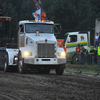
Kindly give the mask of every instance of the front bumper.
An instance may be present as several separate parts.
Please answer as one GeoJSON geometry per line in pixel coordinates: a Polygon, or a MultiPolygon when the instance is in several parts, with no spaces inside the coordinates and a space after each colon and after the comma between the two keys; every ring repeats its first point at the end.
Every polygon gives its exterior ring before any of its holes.
{"type": "Polygon", "coordinates": [[[24,58],[24,63],[28,64],[37,65],[54,65],[65,64],[66,62],[66,58],[24,58]]]}

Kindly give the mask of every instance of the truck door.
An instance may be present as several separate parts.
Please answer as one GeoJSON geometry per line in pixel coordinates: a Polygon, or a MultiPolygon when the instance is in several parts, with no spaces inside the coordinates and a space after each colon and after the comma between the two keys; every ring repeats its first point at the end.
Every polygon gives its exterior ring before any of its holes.
{"type": "Polygon", "coordinates": [[[20,35],[20,41],[19,44],[20,42],[20,47],[24,47],[25,35],[24,31],[24,27],[25,26],[21,25],[19,27],[20,33],[19,31],[20,35]]]}
{"type": "Polygon", "coordinates": [[[68,35],[66,41],[65,46],[66,44],[67,52],[67,61],[71,61],[73,56],[76,52],[77,40],[77,35],[68,35]]]}

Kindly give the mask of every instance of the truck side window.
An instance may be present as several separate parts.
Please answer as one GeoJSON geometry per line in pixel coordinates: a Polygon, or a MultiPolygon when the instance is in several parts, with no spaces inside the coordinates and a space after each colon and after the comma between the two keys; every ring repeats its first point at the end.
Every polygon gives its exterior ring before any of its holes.
{"type": "Polygon", "coordinates": [[[20,32],[24,32],[24,27],[25,26],[21,25],[20,25],[19,29],[20,27],[20,32]]]}
{"type": "Polygon", "coordinates": [[[77,42],[77,35],[70,35],[70,42],[77,42]]]}
{"type": "Polygon", "coordinates": [[[68,36],[69,35],[65,35],[64,42],[62,43],[65,43],[68,36]]]}

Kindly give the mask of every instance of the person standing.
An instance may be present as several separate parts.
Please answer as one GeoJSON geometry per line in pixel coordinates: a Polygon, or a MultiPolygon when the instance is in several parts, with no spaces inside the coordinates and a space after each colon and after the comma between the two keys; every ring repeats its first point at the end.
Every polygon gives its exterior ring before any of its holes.
{"type": "Polygon", "coordinates": [[[82,49],[83,50],[81,54],[81,59],[82,57],[81,61],[82,59],[82,64],[87,64],[87,56],[88,52],[83,46],[82,49]]]}
{"type": "Polygon", "coordinates": [[[98,41],[99,37],[98,32],[95,37],[95,45],[94,45],[96,49],[98,46],[98,41]]]}
{"type": "Polygon", "coordinates": [[[77,45],[76,50],[77,54],[81,53],[80,52],[80,44],[78,44],[78,47],[77,45]]]}
{"type": "Polygon", "coordinates": [[[88,53],[90,53],[91,47],[89,42],[88,46],[87,51],[88,49],[88,53]]]}
{"type": "MultiPolygon", "coordinates": [[[[100,42],[100,31],[99,34],[98,43],[100,42]]],[[[100,44],[98,44],[98,45],[99,45],[100,44]]]]}
{"type": "Polygon", "coordinates": [[[95,51],[92,46],[90,51],[89,55],[90,53],[92,60],[91,58],[91,63],[94,64],[95,64],[94,58],[95,52],[95,51]]]}
{"type": "Polygon", "coordinates": [[[76,50],[78,57],[78,62],[79,64],[81,60],[80,51],[80,44],[78,44],[77,48],[76,46],[76,50]]]}
{"type": "Polygon", "coordinates": [[[95,51],[94,58],[95,64],[97,64],[97,47],[95,51]]]}
{"type": "Polygon", "coordinates": [[[87,52],[88,50],[87,59],[87,63],[90,64],[91,58],[90,53],[89,55],[91,48],[90,42],[88,45],[87,52]]]}
{"type": "Polygon", "coordinates": [[[100,41],[99,44],[97,51],[98,57],[98,59],[99,63],[98,61],[99,67],[100,69],[100,41]]]}

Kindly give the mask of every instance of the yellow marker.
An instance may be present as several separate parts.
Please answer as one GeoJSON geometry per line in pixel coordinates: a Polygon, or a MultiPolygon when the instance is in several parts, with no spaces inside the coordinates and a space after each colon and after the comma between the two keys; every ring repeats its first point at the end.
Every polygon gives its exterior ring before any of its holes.
{"type": "Polygon", "coordinates": [[[49,21],[52,23],[53,23],[53,21],[49,21]]]}
{"type": "Polygon", "coordinates": [[[35,21],[38,22],[38,20],[35,21]]]}
{"type": "Polygon", "coordinates": [[[29,20],[25,21],[28,22],[29,22],[29,20]]]}

